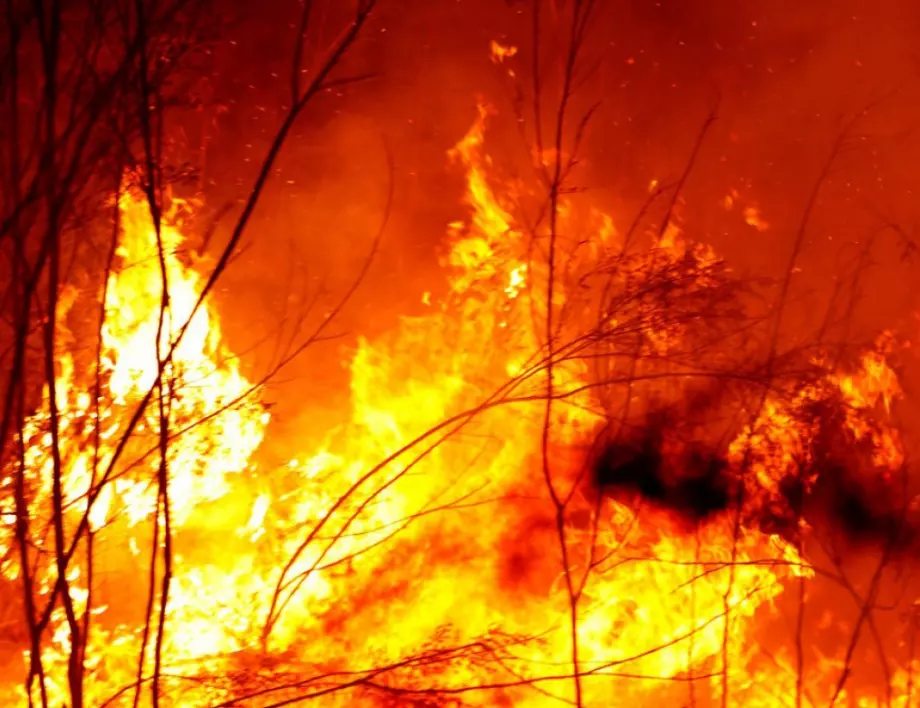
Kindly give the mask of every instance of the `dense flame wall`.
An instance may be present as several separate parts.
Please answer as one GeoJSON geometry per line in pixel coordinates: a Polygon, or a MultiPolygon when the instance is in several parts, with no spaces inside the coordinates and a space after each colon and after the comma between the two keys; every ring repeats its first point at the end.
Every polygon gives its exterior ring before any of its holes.
{"type": "MultiPolygon", "coordinates": [[[[468,704],[549,705],[572,689],[563,680],[569,642],[557,536],[540,476],[541,410],[525,377],[518,402],[468,416],[498,383],[527,371],[528,358],[540,345],[540,302],[528,294],[546,275],[523,258],[525,235],[513,208],[516,184],[494,166],[513,172],[531,156],[516,149],[513,121],[495,121],[493,165],[482,146],[484,124],[476,122],[445,167],[444,155],[476,118],[474,92],[503,96],[507,75],[484,52],[495,35],[527,34],[516,3],[458,4],[458,9],[394,8],[379,16],[367,55],[380,57],[388,78],[359,98],[331,97],[282,164],[254,231],[286,237],[257,239],[217,299],[219,307],[202,311],[179,355],[194,396],[183,399],[191,416],[231,406],[229,414],[177,441],[173,454],[180,568],[170,603],[169,659],[211,679],[195,702],[243,694],[280,676],[322,676],[327,686],[346,682],[336,674],[428,655],[365,685],[364,700],[385,703],[387,691],[430,686],[466,694],[470,686],[496,684],[496,693],[468,691],[468,704]],[[275,422],[253,401],[235,399],[257,381],[263,354],[250,346],[302,279],[313,290],[347,285],[377,226],[389,179],[396,185],[395,217],[373,276],[340,324],[366,336],[332,342],[293,367],[295,383],[258,393],[275,406],[275,422]],[[291,254],[291,277],[278,286],[280,251],[291,254]],[[403,446],[434,426],[437,432],[404,452],[403,446]],[[516,686],[508,675],[537,680],[536,688],[516,686]],[[464,647],[457,655],[438,656],[448,646],[464,647]]],[[[891,77],[899,42],[878,43],[879,25],[911,28],[911,11],[887,6],[855,38],[847,23],[867,8],[840,8],[833,34],[822,18],[724,6],[703,14],[626,4],[603,20],[641,31],[598,35],[603,61],[595,89],[606,98],[586,147],[584,179],[594,189],[565,207],[590,235],[594,254],[616,245],[620,227],[653,180],[678,172],[709,103],[711,83],[724,90],[724,116],[686,194],[680,223],[715,246],[697,251],[674,229],[653,259],[697,258],[703,268],[723,252],[768,271],[779,262],[800,215],[808,170],[826,158],[826,95],[843,88],[851,65],[891,77]],[[852,60],[852,40],[868,54],[852,60]]],[[[624,551],[586,587],[579,636],[588,698],[602,702],[612,691],[633,701],[686,699],[686,691],[651,679],[701,677],[701,699],[719,697],[721,657],[730,654],[738,670],[725,679],[737,705],[777,705],[796,690],[788,636],[773,629],[786,599],[814,575],[790,541],[760,528],[733,529],[730,518],[716,516],[689,534],[667,510],[653,509],[636,522],[631,504],[605,497],[603,549],[624,551]],[[756,638],[776,653],[772,664],[746,650],[756,638]],[[634,548],[619,548],[624,528],[635,529],[634,548]]],[[[139,642],[137,608],[124,601],[143,592],[133,565],[150,540],[140,523],[154,514],[149,490],[126,475],[97,500],[91,523],[118,546],[105,561],[104,610],[96,647],[116,646],[97,667],[99,696],[134,679],[129,649],[139,642]]],[[[879,467],[898,468],[902,440],[863,421],[861,411],[886,414],[899,386],[881,354],[873,350],[849,369],[767,406],[758,439],[758,490],[778,481],[770,475],[807,447],[811,429],[792,430],[806,403],[830,390],[857,413],[845,422],[855,437],[872,439],[879,467]]],[[[151,381],[152,301],[151,233],[142,204],[125,201],[127,244],[119,255],[126,266],[110,288],[110,309],[123,315],[104,330],[112,414],[151,381]]],[[[796,288],[799,293],[828,280],[819,263],[862,228],[847,211],[858,199],[879,199],[892,219],[901,212],[912,174],[880,178],[890,157],[874,143],[831,185],[796,288]]],[[[246,174],[261,141],[237,141],[253,120],[271,122],[274,65],[224,48],[250,67],[237,86],[218,86],[237,105],[215,126],[206,174],[246,174]]],[[[559,478],[571,484],[602,416],[589,395],[556,408],[553,447],[559,478]]],[[[818,695],[832,690],[855,618],[845,612],[812,620],[830,631],[808,651],[838,651],[808,682],[818,695]]],[[[908,309],[888,268],[888,279],[870,281],[864,309],[876,330],[897,322],[908,309]]],[[[201,285],[196,266],[178,258],[170,264],[178,320],[201,285]]],[[[556,370],[557,385],[575,387],[593,374],[574,357],[556,370]]],[[[88,402],[65,384],[60,394],[78,430],[88,402]]],[[[77,439],[68,494],[77,499],[87,482],[77,439]]],[[[37,519],[46,491],[47,459],[34,455],[37,519]]],[[[168,236],[177,246],[192,228],[170,214],[168,236]]],[[[846,562],[858,579],[872,576],[870,554],[846,562]]],[[[212,203],[235,194],[223,181],[205,189],[212,203]]],[[[580,551],[589,525],[573,520],[572,548],[580,551]]],[[[885,113],[872,126],[883,136],[901,125],[885,113]]],[[[899,692],[909,679],[896,662],[887,670],[899,692]]],[[[268,23],[237,43],[270,42],[268,23]]],[[[682,332],[665,329],[654,338],[663,349],[682,332]]],[[[80,374],[62,355],[62,384],[80,374]]],[[[812,308],[799,307],[790,318],[800,328],[812,308]]],[[[141,434],[137,452],[141,460],[153,440],[141,434]]],[[[826,606],[853,605],[844,591],[826,606]]],[[[353,694],[328,698],[350,706],[353,694]]],[[[41,414],[33,421],[40,450],[41,414]]],[[[48,659],[63,657],[63,639],[48,659]]]]}

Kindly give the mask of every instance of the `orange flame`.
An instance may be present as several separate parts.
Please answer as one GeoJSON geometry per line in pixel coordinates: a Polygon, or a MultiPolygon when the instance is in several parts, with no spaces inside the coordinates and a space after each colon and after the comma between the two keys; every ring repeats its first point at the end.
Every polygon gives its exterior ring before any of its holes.
{"type": "MultiPolygon", "coordinates": [[[[467,705],[551,706],[571,699],[571,644],[575,635],[586,705],[685,701],[684,678],[717,698],[727,685],[730,705],[787,705],[795,690],[782,663],[768,664],[752,650],[757,628],[790,579],[815,575],[793,545],[777,535],[739,525],[731,514],[715,515],[689,534],[666,512],[605,499],[597,504],[575,492],[562,541],[541,472],[543,342],[539,323],[547,306],[574,312],[585,305],[573,283],[560,283],[554,303],[542,301],[547,268],[528,254],[528,232],[515,217],[518,192],[493,190],[484,141],[488,109],[480,107],[478,119],[450,155],[466,169],[469,219],[450,227],[445,265],[451,294],[421,317],[406,317],[388,336],[359,342],[351,363],[351,423],[328,434],[323,450],[305,451],[279,470],[252,470],[268,421],[238,363],[222,343],[216,313],[206,305],[192,315],[202,278],[182,260],[181,211],[170,214],[161,230],[170,296],[162,345],[192,318],[167,372],[174,385],[168,458],[177,562],[167,609],[165,688],[178,705],[212,705],[226,700],[256,706],[314,694],[325,705],[393,705],[394,696],[463,695],[467,705]],[[562,548],[570,577],[581,578],[574,631],[562,548]],[[768,683],[783,695],[764,697],[768,683]]],[[[148,415],[131,438],[130,454],[103,479],[132,408],[156,382],[161,280],[154,229],[143,201],[129,196],[122,201],[122,265],[109,279],[102,336],[105,395],[97,421],[87,382],[68,353],[62,353],[59,385],[69,525],[88,511],[98,557],[87,700],[97,706],[116,695],[132,696],[143,623],[144,572],[125,571],[149,563],[150,535],[141,523],[156,514],[156,415],[148,415]],[[86,443],[95,425],[102,429],[100,454],[86,443]]],[[[801,409],[833,390],[848,404],[847,425],[855,438],[872,437],[879,465],[891,470],[904,459],[893,431],[866,423],[865,410],[890,407],[899,387],[881,349],[867,354],[857,372],[835,375],[793,394],[768,396],[758,415],[729,446],[733,465],[747,459],[750,500],[773,493],[780,479],[805,456],[816,431],[802,422],[801,409]]],[[[553,367],[560,399],[550,426],[557,475],[576,490],[584,461],[577,451],[604,421],[586,359],[568,355],[553,367]]],[[[628,277],[693,259],[698,287],[708,287],[716,253],[685,238],[675,223],[633,264],[628,277]]],[[[572,257],[597,268],[620,241],[609,216],[564,202],[559,213],[564,234],[580,226],[589,233],[572,257]]],[[[26,435],[35,527],[48,518],[51,472],[46,409],[29,421],[26,435]]],[[[65,701],[68,639],[63,612],[56,611],[46,658],[55,703],[65,701]]],[[[661,329],[648,333],[650,351],[664,354],[685,334],[687,323],[662,320],[661,329]]],[[[73,565],[69,579],[86,607],[81,565],[73,565]]],[[[55,579],[52,565],[39,566],[42,592],[48,594],[55,579]]],[[[1,557],[14,544],[11,527],[1,527],[1,557]]],[[[8,705],[26,700],[20,688],[0,695],[8,705]]],[[[501,60],[515,53],[496,44],[501,60]]]]}

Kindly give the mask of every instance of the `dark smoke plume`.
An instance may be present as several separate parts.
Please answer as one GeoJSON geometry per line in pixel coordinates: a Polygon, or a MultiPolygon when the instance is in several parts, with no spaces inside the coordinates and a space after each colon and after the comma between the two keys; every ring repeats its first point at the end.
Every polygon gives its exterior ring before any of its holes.
{"type": "Polygon", "coordinates": [[[724,448],[684,436],[680,417],[673,408],[651,412],[633,435],[605,440],[592,460],[592,478],[595,491],[627,504],[643,504],[668,512],[691,529],[721,514],[735,514],[740,503],[742,523],[747,527],[781,535],[791,542],[799,539],[802,520],[817,534],[852,550],[871,547],[883,547],[902,552],[916,545],[920,521],[906,510],[902,472],[879,469],[873,462],[869,440],[854,440],[842,425],[843,410],[838,401],[823,401],[807,412],[821,421],[818,432],[794,472],[779,480],[773,489],[751,489],[753,474],[736,460],[730,463],[724,448]]]}

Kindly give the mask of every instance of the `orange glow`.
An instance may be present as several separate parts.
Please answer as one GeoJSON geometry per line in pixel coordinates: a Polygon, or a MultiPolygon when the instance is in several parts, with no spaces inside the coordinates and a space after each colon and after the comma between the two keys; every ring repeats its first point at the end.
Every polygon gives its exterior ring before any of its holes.
{"type": "MultiPolygon", "coordinates": [[[[348,425],[328,431],[322,449],[305,449],[279,469],[268,468],[257,456],[270,421],[253,386],[223,343],[217,312],[207,304],[191,316],[204,281],[183,250],[183,204],[176,203],[161,229],[170,298],[161,345],[193,317],[166,373],[174,382],[168,460],[176,561],[167,610],[163,689],[176,706],[265,705],[312,694],[321,706],[406,705],[440,691],[476,706],[556,706],[573,699],[570,606],[554,509],[542,478],[541,437],[544,425],[545,309],[572,314],[564,342],[591,342],[595,327],[615,329],[630,315],[613,313],[599,325],[575,279],[559,282],[553,302],[546,303],[547,265],[534,255],[517,205],[528,196],[517,186],[497,184],[484,144],[489,109],[480,106],[477,120],[449,156],[465,170],[467,219],[449,227],[443,265],[450,288],[442,302],[425,291],[426,315],[402,318],[398,327],[374,341],[360,340],[351,360],[351,416],[348,425]]],[[[803,411],[822,400],[842,400],[852,440],[870,440],[878,469],[893,471],[904,461],[900,440],[885,420],[900,389],[882,340],[854,369],[825,374],[796,390],[774,390],[728,445],[730,465],[745,470],[743,508],[711,515],[690,531],[667,510],[579,492],[586,448],[606,421],[589,360],[575,344],[560,344],[552,375],[560,400],[552,409],[550,440],[557,485],[573,491],[564,540],[571,574],[585,580],[577,606],[577,642],[585,705],[683,705],[690,685],[714,701],[729,687],[728,706],[794,706],[790,656],[771,662],[755,650],[759,629],[778,617],[775,604],[792,583],[811,582],[816,573],[789,538],[736,520],[778,500],[778,483],[806,458],[819,431],[803,411]]],[[[152,405],[110,475],[103,477],[135,404],[156,384],[161,280],[155,233],[144,201],[133,195],[121,203],[123,230],[118,266],[109,279],[102,337],[104,393],[97,421],[88,378],[70,351],[61,351],[59,383],[69,534],[87,509],[96,544],[92,657],[88,704],[132,705],[150,551],[150,524],[156,511],[157,413],[152,405]],[[97,424],[103,433],[98,459],[90,435],[97,424]]],[[[624,278],[640,279],[691,264],[688,293],[715,288],[717,253],[690,240],[676,222],[624,260],[624,278]]],[[[570,247],[572,273],[601,271],[610,253],[626,247],[610,216],[568,200],[560,206],[560,234],[579,234],[579,247],[570,247]]],[[[51,474],[45,409],[30,419],[26,437],[33,525],[47,523],[51,474]]],[[[643,311],[643,319],[660,325],[645,333],[650,372],[686,339],[694,323],[643,311]]],[[[52,624],[56,642],[46,650],[55,706],[65,701],[67,633],[64,615],[57,609],[52,624]]],[[[837,673],[810,668],[808,689],[825,696],[837,673]]],[[[22,688],[10,685],[0,695],[3,705],[23,704],[22,688]]],[[[52,564],[39,559],[44,594],[56,581],[52,564]]],[[[74,562],[70,579],[85,601],[84,567],[74,562]]],[[[11,526],[0,529],[0,556],[14,545],[11,526]]],[[[767,227],[755,210],[744,218],[759,230],[767,227]]],[[[516,50],[492,43],[498,62],[516,50]]]]}
{"type": "Polygon", "coordinates": [[[507,59],[516,55],[518,51],[516,47],[508,45],[504,45],[494,40],[490,42],[491,58],[496,63],[500,63],[507,59]]]}

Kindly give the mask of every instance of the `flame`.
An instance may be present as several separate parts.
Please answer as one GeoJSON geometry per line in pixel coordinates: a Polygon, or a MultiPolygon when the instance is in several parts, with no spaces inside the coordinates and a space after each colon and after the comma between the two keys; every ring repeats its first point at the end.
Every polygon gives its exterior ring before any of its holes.
{"type": "MultiPolygon", "coordinates": [[[[186,331],[164,371],[170,387],[168,423],[172,438],[168,446],[167,465],[170,475],[171,520],[176,537],[192,539],[202,527],[219,534],[220,519],[232,524],[232,515],[223,503],[238,478],[249,469],[250,457],[260,444],[269,418],[252,395],[253,386],[240,371],[239,361],[224,347],[215,314],[207,305],[193,311],[202,287],[201,277],[183,261],[181,211],[187,207],[176,200],[159,233],[170,300],[160,327],[162,280],[156,233],[145,200],[128,194],[120,202],[122,237],[117,253],[120,264],[107,278],[105,317],[100,330],[100,399],[94,400],[95,381],[76,365],[76,350],[60,351],[57,384],[66,529],[71,539],[85,514],[94,539],[96,598],[86,656],[97,657],[88,668],[94,680],[87,686],[86,700],[97,705],[133,679],[140,636],[139,625],[124,625],[118,616],[142,611],[142,585],[134,586],[135,597],[119,597],[117,583],[137,583],[137,572],[124,573],[136,565],[145,578],[151,537],[141,524],[157,513],[156,486],[158,419],[151,406],[132,432],[127,427],[133,410],[158,378],[157,331],[162,352],[187,323],[186,331]],[[119,462],[113,457],[120,439],[128,440],[119,462]]],[[[47,390],[44,405],[26,424],[23,435],[30,524],[38,531],[50,523],[53,461],[46,451],[51,444],[47,390]]],[[[212,622],[202,615],[199,592],[193,585],[201,570],[180,564],[169,603],[169,618],[176,628],[190,622],[212,622]]],[[[43,657],[49,667],[50,695],[66,696],[66,655],[70,646],[62,607],[52,613],[52,640],[43,657]]],[[[206,641],[189,642],[182,632],[167,635],[165,649],[176,663],[212,654],[228,642],[230,627],[214,624],[206,641]]],[[[35,551],[32,568],[46,603],[55,579],[51,541],[43,534],[32,539],[35,551]]],[[[72,591],[83,608],[89,595],[80,565],[72,564],[68,577],[72,591]]],[[[0,545],[4,550],[13,547],[13,528],[3,527],[0,545]]],[[[19,577],[19,567],[7,562],[2,569],[7,578],[19,577]]],[[[24,700],[16,691],[3,702],[24,700]]]]}
{"type": "Polygon", "coordinates": [[[509,45],[504,45],[494,40],[493,39],[490,43],[491,58],[494,63],[501,63],[505,60],[510,58],[516,55],[518,50],[517,47],[509,45]]]}
{"type": "MultiPolygon", "coordinates": [[[[625,248],[609,216],[566,200],[560,207],[560,234],[579,234],[552,302],[546,302],[547,267],[529,252],[529,232],[515,214],[529,195],[519,184],[494,188],[493,167],[484,147],[489,108],[480,107],[477,120],[449,156],[466,171],[468,218],[449,227],[443,264],[450,294],[439,303],[425,291],[426,315],[403,318],[395,330],[375,341],[359,340],[351,361],[351,420],[328,434],[321,450],[303,450],[280,469],[269,469],[256,455],[270,423],[238,361],[223,345],[217,313],[208,302],[196,310],[203,280],[182,249],[185,205],[175,202],[159,233],[169,298],[164,311],[158,236],[142,198],[123,197],[120,266],[109,275],[101,334],[103,392],[97,414],[92,382],[71,351],[61,351],[58,384],[69,533],[85,513],[96,544],[87,691],[88,704],[130,704],[137,672],[156,495],[158,417],[153,407],[143,416],[119,463],[111,462],[134,407],[155,385],[162,367],[170,384],[168,457],[176,563],[167,606],[164,689],[178,705],[268,705],[311,696],[330,706],[411,704],[429,694],[463,696],[464,705],[548,706],[572,700],[572,644],[577,643],[584,705],[682,703],[690,684],[715,699],[728,687],[727,705],[790,705],[797,686],[788,679],[789,658],[771,664],[755,651],[757,633],[791,580],[809,581],[815,573],[788,538],[738,521],[751,508],[775,503],[779,482],[808,457],[819,432],[804,411],[830,398],[846,403],[846,426],[854,440],[871,439],[879,467],[891,470],[903,461],[900,442],[889,426],[872,424],[869,412],[887,413],[899,392],[883,340],[852,372],[835,372],[795,391],[772,393],[728,447],[731,464],[745,470],[745,509],[711,516],[688,532],[669,511],[579,492],[586,447],[606,419],[588,357],[579,354],[602,333],[619,332],[649,354],[648,372],[693,333],[694,324],[643,300],[595,319],[581,283],[598,274],[636,283],[683,273],[686,299],[719,292],[724,273],[716,252],[683,236],[678,224],[611,266],[608,254],[625,248]],[[544,479],[541,440],[545,423],[545,319],[549,308],[571,317],[570,340],[554,350],[553,383],[560,399],[551,412],[549,446],[558,487],[573,490],[562,537],[544,479]],[[164,368],[157,357],[184,327],[186,332],[164,368]],[[567,587],[575,578],[577,602],[567,587]]],[[[31,518],[36,529],[49,522],[51,478],[47,401],[25,429],[31,518]]],[[[57,609],[45,658],[55,703],[66,701],[69,639],[64,611],[57,609]]],[[[56,579],[50,542],[35,535],[40,592],[47,598],[56,579]]],[[[75,562],[67,579],[83,608],[89,600],[88,569],[75,562]]],[[[3,559],[15,543],[12,526],[3,526],[0,541],[3,559]]],[[[0,696],[6,705],[24,703],[23,689],[12,687],[0,696]]],[[[831,673],[813,672],[808,685],[827,686],[831,673]]],[[[493,57],[509,58],[515,50],[493,43],[493,57]]],[[[15,580],[19,567],[7,561],[2,573],[15,580]]],[[[150,645],[143,674],[153,670],[150,645]]]]}

